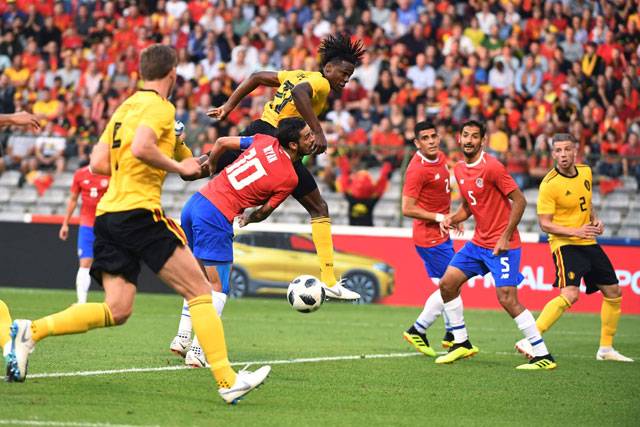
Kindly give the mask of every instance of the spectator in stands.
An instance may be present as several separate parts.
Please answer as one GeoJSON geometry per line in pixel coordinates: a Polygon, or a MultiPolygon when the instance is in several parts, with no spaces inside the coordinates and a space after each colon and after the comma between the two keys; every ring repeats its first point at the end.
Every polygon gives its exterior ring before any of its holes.
{"type": "Polygon", "coordinates": [[[376,127],[372,133],[371,142],[373,153],[380,162],[387,161],[391,163],[394,167],[398,167],[400,164],[404,153],[399,149],[404,147],[404,141],[401,135],[396,131],[392,129],[389,118],[384,117],[380,120],[380,124],[376,127]]]}
{"type": "Polygon", "coordinates": [[[602,155],[601,160],[598,166],[598,173],[613,178],[618,178],[622,173],[623,165],[620,156],[622,149],[622,144],[615,130],[610,128],[605,135],[605,139],[600,146],[600,154],[602,155]]]}
{"type": "Polygon", "coordinates": [[[534,58],[531,55],[525,58],[524,63],[517,71],[515,77],[515,87],[518,94],[527,97],[531,97],[541,88],[542,82],[542,73],[540,69],[536,67],[534,58]]]}
{"type": "Polygon", "coordinates": [[[341,192],[343,192],[348,203],[348,207],[349,225],[358,226],[373,226],[373,210],[385,191],[389,176],[393,168],[389,162],[385,162],[382,167],[378,180],[374,183],[369,172],[365,169],[360,169],[352,173],[350,161],[345,155],[338,160],[340,171],[340,176],[338,182],[338,186],[341,192]]]}
{"type": "Polygon", "coordinates": [[[5,73],[0,76],[0,114],[9,114],[15,111],[14,99],[15,93],[15,88],[12,84],[9,78],[5,73]]]}
{"type": "Polygon", "coordinates": [[[416,56],[416,64],[410,67],[407,71],[407,78],[413,82],[413,86],[418,90],[423,90],[434,86],[435,82],[435,70],[431,66],[427,64],[425,54],[421,53],[416,56]]]}
{"type": "Polygon", "coordinates": [[[2,157],[0,157],[0,174],[6,170],[19,170],[23,177],[20,183],[24,183],[24,176],[35,167],[33,159],[35,154],[35,136],[29,133],[16,133],[11,134],[8,139],[6,149],[2,157]]]}
{"type": "Polygon", "coordinates": [[[49,171],[54,170],[57,177],[63,172],[65,164],[64,152],[66,145],[66,141],[64,137],[53,134],[53,122],[49,121],[44,128],[42,133],[35,139],[35,151],[36,167],[40,170],[49,171]]]}
{"type": "Polygon", "coordinates": [[[640,193],[640,139],[637,133],[633,132],[629,132],[627,139],[627,143],[623,146],[621,150],[623,170],[624,176],[631,176],[635,177],[637,185],[637,192],[640,193]]]}

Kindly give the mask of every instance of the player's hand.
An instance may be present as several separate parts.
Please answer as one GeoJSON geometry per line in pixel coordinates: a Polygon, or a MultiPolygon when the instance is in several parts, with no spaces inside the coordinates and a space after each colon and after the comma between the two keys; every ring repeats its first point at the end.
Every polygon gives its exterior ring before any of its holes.
{"type": "Polygon", "coordinates": [[[315,154],[320,154],[326,151],[328,144],[325,136],[323,132],[321,130],[320,132],[314,133],[314,142],[312,146],[312,153],[315,154]]]}
{"type": "Polygon", "coordinates": [[[597,234],[600,235],[604,232],[604,225],[603,221],[596,217],[594,221],[592,221],[592,225],[597,228],[598,231],[597,234]]]}
{"type": "Polygon", "coordinates": [[[223,106],[218,107],[214,107],[209,109],[206,114],[211,118],[219,120],[224,120],[232,109],[228,108],[226,104],[221,105],[223,106]]]}
{"type": "Polygon", "coordinates": [[[60,229],[59,232],[59,237],[62,241],[66,241],[68,237],[69,228],[68,225],[64,224],[63,224],[60,229]]]}
{"type": "Polygon", "coordinates": [[[439,223],[440,231],[441,235],[447,235],[449,234],[449,230],[453,227],[452,224],[451,218],[448,214],[443,221],[439,223]]]}
{"type": "Polygon", "coordinates": [[[599,228],[590,224],[586,224],[581,227],[576,229],[574,233],[574,237],[577,237],[583,239],[595,239],[596,236],[600,234],[599,228]]]}
{"type": "Polygon", "coordinates": [[[454,234],[457,236],[462,236],[464,233],[464,224],[461,222],[452,226],[453,231],[454,229],[454,234]]]}
{"type": "Polygon", "coordinates": [[[12,124],[16,126],[22,126],[29,127],[36,131],[40,129],[40,124],[36,116],[25,111],[15,113],[11,116],[12,124]]]}
{"type": "Polygon", "coordinates": [[[238,217],[238,224],[240,228],[241,228],[251,223],[250,218],[251,211],[249,210],[245,210],[242,215],[238,217]]]}
{"type": "Polygon", "coordinates": [[[504,236],[501,236],[497,243],[496,244],[492,252],[494,256],[497,256],[509,250],[509,243],[508,239],[504,236]]]}
{"type": "Polygon", "coordinates": [[[199,175],[201,170],[201,166],[197,158],[191,157],[186,159],[185,159],[178,163],[179,167],[178,171],[180,175],[188,177],[192,176],[199,175]]]}

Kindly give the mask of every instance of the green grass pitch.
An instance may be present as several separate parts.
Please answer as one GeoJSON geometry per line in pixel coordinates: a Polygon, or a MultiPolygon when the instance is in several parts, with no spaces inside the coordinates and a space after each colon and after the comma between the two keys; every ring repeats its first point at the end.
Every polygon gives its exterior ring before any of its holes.
{"type": "MultiPolygon", "coordinates": [[[[181,299],[176,296],[139,294],[133,315],[126,325],[75,336],[51,337],[40,343],[30,359],[29,377],[24,384],[0,383],[0,425],[103,426],[111,425],[164,426],[302,426],[547,425],[638,425],[640,416],[640,316],[622,316],[615,346],[638,363],[596,362],[595,357],[599,334],[599,316],[567,313],[545,337],[560,366],[555,371],[519,372],[513,368],[525,360],[512,349],[520,334],[512,320],[503,312],[466,310],[466,317],[471,339],[481,350],[477,357],[446,366],[434,365],[434,360],[415,353],[400,336],[416,317],[420,309],[414,308],[327,303],[316,313],[303,315],[291,310],[284,298],[231,300],[226,306],[223,318],[230,359],[240,369],[240,362],[357,356],[351,359],[275,364],[267,383],[235,406],[226,405],[218,396],[210,372],[205,369],[177,369],[183,362],[167,350],[180,318],[181,299]],[[132,368],[164,368],[158,371],[109,373],[91,376],[37,376],[50,373],[128,369],[132,368]],[[392,355],[386,358],[370,358],[363,355],[392,355]]],[[[0,288],[0,296],[10,307],[14,318],[36,318],[62,309],[74,301],[75,292],[0,288]]],[[[440,319],[428,335],[438,345],[444,329],[440,319]]],[[[91,291],[90,300],[99,302],[103,294],[91,291]]]]}

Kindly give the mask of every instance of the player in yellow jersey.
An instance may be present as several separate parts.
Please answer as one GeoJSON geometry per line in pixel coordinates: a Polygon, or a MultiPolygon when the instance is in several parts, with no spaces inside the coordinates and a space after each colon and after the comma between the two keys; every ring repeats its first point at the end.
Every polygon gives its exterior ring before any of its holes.
{"type": "MultiPolygon", "coordinates": [[[[239,85],[224,105],[211,109],[208,113],[210,117],[222,120],[236,107],[241,100],[259,86],[278,87],[273,99],[265,105],[261,119],[252,122],[242,134],[247,136],[259,133],[274,136],[279,120],[290,117],[302,117],[314,133],[315,141],[314,154],[323,153],[327,147],[327,141],[317,116],[326,108],[328,96],[331,90],[340,93],[359,63],[364,51],[361,41],[352,42],[347,34],[340,34],[336,36],[331,35],[322,40],[319,50],[321,71],[317,72],[297,70],[275,72],[271,71],[263,71],[254,73],[239,85]]],[[[311,216],[312,236],[320,262],[321,278],[326,287],[328,298],[351,300],[359,299],[360,295],[344,287],[342,282],[336,280],[333,269],[333,247],[331,233],[331,225],[327,203],[323,198],[312,175],[299,160],[294,164],[299,183],[292,195],[298,200],[311,216]]],[[[218,161],[217,171],[221,170],[235,160],[240,153],[228,152],[218,161]]]]}
{"type": "MultiPolygon", "coordinates": [[[[576,140],[569,134],[556,134],[553,139],[552,155],[556,163],[556,167],[546,175],[540,186],[537,209],[541,229],[549,234],[549,241],[556,269],[556,279],[553,286],[560,288],[560,295],[548,302],[536,322],[539,332],[544,333],[560,318],[565,311],[578,301],[580,281],[584,279],[587,294],[601,291],[603,298],[601,312],[601,329],[600,346],[596,355],[596,360],[609,360],[630,362],[634,361],[613,349],[613,342],[621,312],[620,308],[622,295],[614,269],[608,257],[596,241],[596,236],[602,234],[605,225],[597,217],[592,205],[592,173],[589,166],[575,163],[577,152],[576,140]]],[[[531,356],[531,345],[524,339],[516,343],[516,349],[527,356],[531,356]]]]}
{"type": "Polygon", "coordinates": [[[114,113],[91,156],[91,168],[98,173],[111,175],[109,188],[97,206],[95,226],[94,260],[90,273],[105,289],[105,303],[76,304],[61,312],[33,321],[16,319],[11,326],[12,347],[8,357],[8,380],[25,381],[28,357],[37,342],[48,336],[86,332],[90,329],[124,324],[132,313],[141,261],[188,301],[194,329],[198,336],[219,387],[219,394],[227,403],[232,403],[262,383],[270,371],[269,365],[254,371],[242,371],[236,374],[229,363],[222,324],[212,304],[211,285],[186,244],[186,238],[182,229],[163,213],[160,203],[162,185],[167,173],[177,173],[185,177],[199,176],[202,168],[185,145],[180,145],[177,150],[174,129],[175,108],[167,99],[176,80],[176,53],[172,47],[157,44],[142,50],[140,62],[140,73],[145,86],[124,101],[114,113]]]}
{"type": "MultiPolygon", "coordinates": [[[[10,114],[0,114],[0,126],[8,126],[6,125],[25,127],[29,127],[35,131],[40,129],[39,121],[36,116],[24,111],[10,114]]],[[[10,340],[9,328],[12,322],[8,306],[6,305],[4,301],[0,300],[0,347],[3,351],[3,355],[9,352],[10,348],[9,344],[10,340]]],[[[12,161],[11,159],[3,159],[0,155],[0,171],[3,170],[3,166],[12,161]]]]}

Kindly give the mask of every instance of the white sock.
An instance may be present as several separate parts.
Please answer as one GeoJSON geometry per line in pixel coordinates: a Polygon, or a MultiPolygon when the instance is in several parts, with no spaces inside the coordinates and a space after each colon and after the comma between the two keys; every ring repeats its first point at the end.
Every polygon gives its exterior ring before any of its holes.
{"type": "Polygon", "coordinates": [[[224,293],[219,292],[215,291],[212,291],[212,298],[214,307],[219,317],[221,316],[227,299],[227,295],[224,293]]]}
{"type": "Polygon", "coordinates": [[[429,296],[425,303],[423,311],[420,314],[414,324],[414,328],[423,335],[426,331],[442,313],[444,308],[444,304],[439,289],[437,289],[429,296]]]}
{"type": "Polygon", "coordinates": [[[188,305],[187,301],[183,299],[183,305],[177,335],[184,338],[188,339],[191,337],[192,327],[192,323],[188,305]]]}
{"type": "Polygon", "coordinates": [[[454,343],[462,343],[468,339],[468,335],[464,319],[463,306],[461,297],[459,296],[454,299],[444,304],[444,309],[443,314],[445,317],[445,321],[449,326],[454,336],[454,343]]]}
{"type": "Polygon", "coordinates": [[[79,304],[83,304],[87,302],[87,298],[89,289],[91,284],[90,269],[88,268],[80,267],[77,272],[76,279],[76,283],[77,301],[79,304]]]}
{"type": "Polygon", "coordinates": [[[549,354],[548,350],[535,323],[535,319],[529,310],[525,309],[522,313],[514,318],[515,321],[519,329],[532,346],[534,356],[544,356],[549,354]]]}

